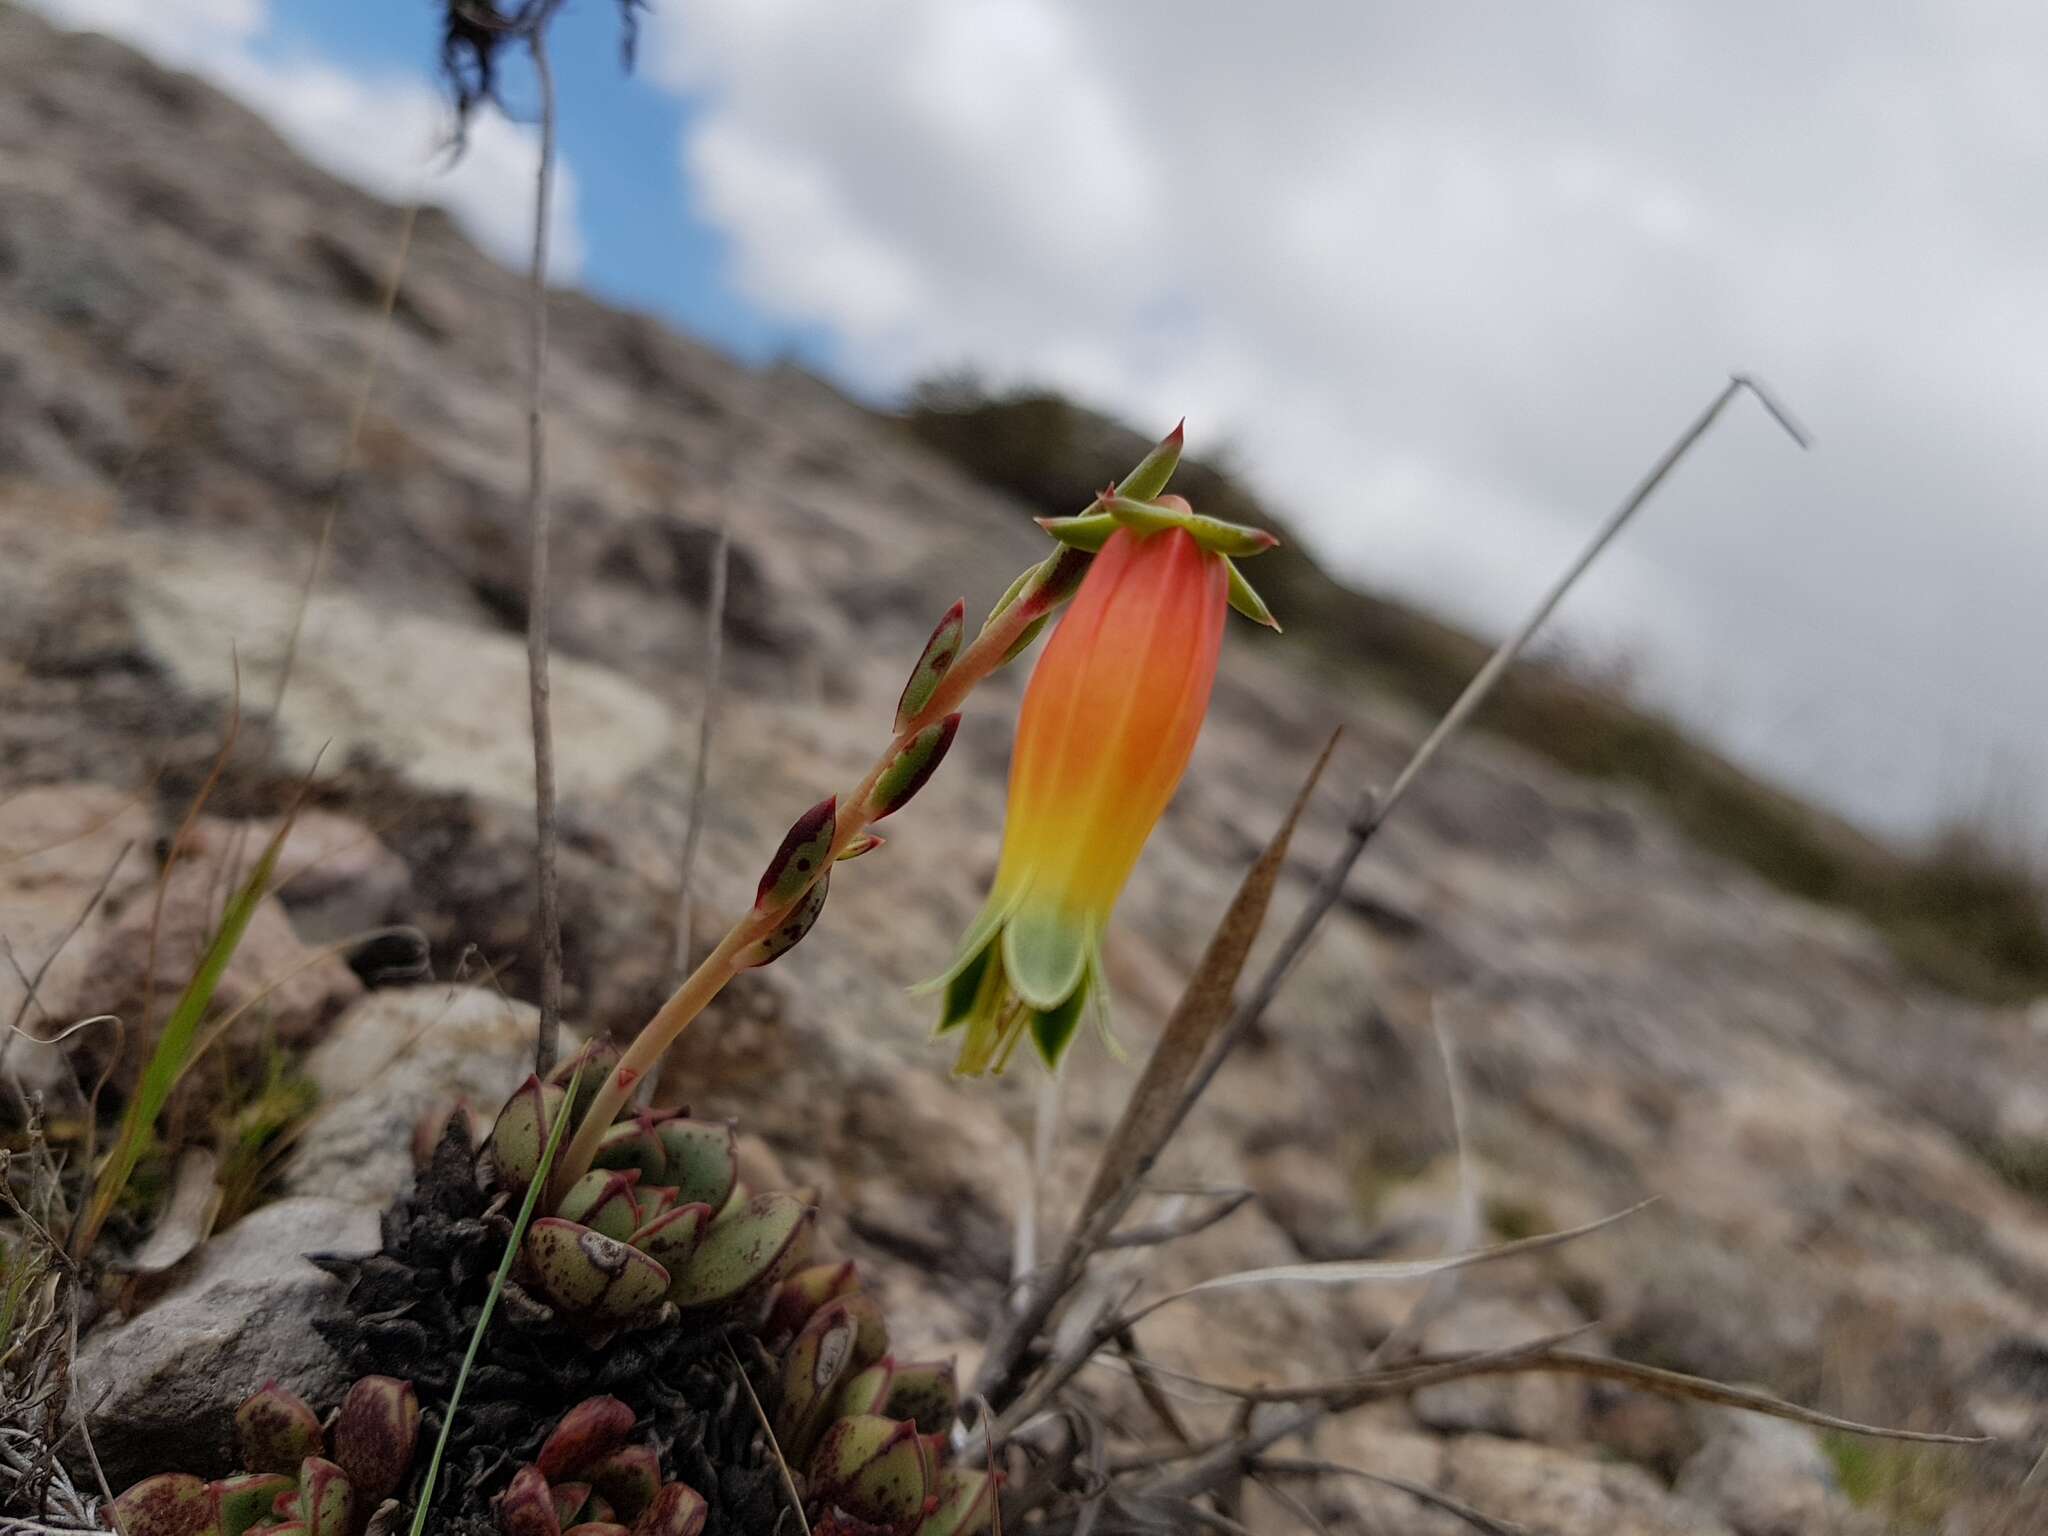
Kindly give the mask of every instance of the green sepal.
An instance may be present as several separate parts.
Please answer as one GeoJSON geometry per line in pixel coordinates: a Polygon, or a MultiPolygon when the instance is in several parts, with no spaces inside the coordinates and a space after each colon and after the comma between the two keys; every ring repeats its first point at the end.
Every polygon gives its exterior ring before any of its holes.
{"type": "Polygon", "coordinates": [[[1135,499],[1152,500],[1164,492],[1179,462],[1183,449],[1185,424],[1184,419],[1153,447],[1118,485],[1123,494],[1135,499]]]}
{"type": "Polygon", "coordinates": [[[1150,533],[1176,528],[1187,531],[1203,549],[1231,558],[1249,558],[1276,547],[1279,541],[1271,532],[1196,514],[1180,497],[1167,498],[1173,505],[1144,501],[1125,495],[1106,498],[1103,504],[1110,519],[1141,532],[1150,533]]]}
{"type": "Polygon", "coordinates": [[[1230,607],[1255,622],[1279,632],[1281,627],[1263,600],[1245,579],[1234,562],[1226,557],[1225,564],[1228,577],[1228,602],[1230,607]]]}
{"type": "Polygon", "coordinates": [[[1105,512],[1066,517],[1036,519],[1038,526],[1063,545],[1090,553],[1099,552],[1120,524],[1116,518],[1105,512]]]}

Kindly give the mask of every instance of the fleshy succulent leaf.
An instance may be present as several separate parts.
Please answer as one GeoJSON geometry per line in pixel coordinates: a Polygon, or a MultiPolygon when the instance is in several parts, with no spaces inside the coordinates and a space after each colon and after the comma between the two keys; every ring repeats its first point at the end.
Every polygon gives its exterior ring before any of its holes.
{"type": "Polygon", "coordinates": [[[542,1157],[554,1118],[567,1091],[558,1085],[546,1084],[531,1075],[512,1094],[501,1109],[492,1130],[487,1152],[500,1186],[521,1193],[531,1183],[542,1157]]]}
{"type": "Polygon", "coordinates": [[[836,833],[836,796],[829,796],[805,812],[791,826],[763,874],[757,888],[756,911],[776,912],[790,905],[809,885],[814,874],[824,865],[836,833]]]}
{"type": "Polygon", "coordinates": [[[856,1415],[836,1420],[825,1433],[809,1465],[813,1495],[860,1519],[895,1529],[921,1517],[937,1476],[932,1449],[911,1424],[874,1415],[856,1415]]]}
{"type": "Polygon", "coordinates": [[[799,1331],[783,1362],[782,1395],[775,1425],[776,1440],[785,1455],[802,1463],[825,1423],[840,1384],[854,1370],[853,1357],[860,1326],[841,1299],[820,1307],[799,1331]]]}
{"type": "Polygon", "coordinates": [[[500,1536],[559,1536],[561,1531],[548,1481],[536,1465],[521,1466],[495,1502],[495,1520],[500,1536]]]}
{"type": "Polygon", "coordinates": [[[884,1408],[876,1410],[894,1418],[911,1420],[923,1434],[942,1434],[951,1431],[958,1412],[958,1387],[955,1362],[951,1358],[943,1360],[898,1363],[895,1368],[890,1392],[884,1408]]]}
{"type": "Polygon", "coordinates": [[[570,1526],[564,1531],[564,1536],[633,1536],[629,1528],[616,1522],[602,1521],[589,1521],[570,1526]]]}
{"type": "Polygon", "coordinates": [[[667,1164],[665,1180],[677,1189],[678,1204],[702,1203],[719,1212],[729,1199],[738,1176],[736,1135],[730,1123],[674,1117],[659,1121],[654,1129],[664,1148],[667,1164]]]}
{"type": "Polygon", "coordinates": [[[217,1530],[214,1501],[208,1485],[197,1477],[179,1472],[150,1477],[128,1489],[114,1501],[113,1510],[127,1536],[213,1536],[217,1530]]]}
{"type": "Polygon", "coordinates": [[[644,1113],[628,1120],[622,1120],[607,1128],[594,1159],[594,1166],[609,1169],[636,1169],[649,1184],[659,1184],[668,1175],[665,1150],[655,1131],[655,1117],[644,1113]]]}
{"type": "Polygon", "coordinates": [[[549,1480],[550,1495],[557,1521],[565,1530],[575,1525],[589,1501],[591,1490],[589,1483],[549,1480]]]}
{"type": "Polygon", "coordinates": [[[997,1488],[997,1480],[985,1471],[957,1467],[944,1469],[938,1476],[937,1505],[915,1528],[914,1536],[977,1536],[990,1529],[994,1518],[997,1488]]]}
{"type": "Polygon", "coordinates": [[[331,1427],[333,1460],[342,1468],[366,1512],[397,1492],[411,1466],[417,1442],[421,1411],[411,1382],[374,1374],[360,1379],[348,1391],[331,1427]]]}
{"type": "Polygon", "coordinates": [[[650,1220],[630,1236],[631,1245],[653,1258],[673,1275],[680,1271],[699,1245],[715,1214],[708,1204],[695,1203],[675,1207],[650,1220]]]}
{"type": "Polygon", "coordinates": [[[894,1361],[886,1355],[873,1364],[848,1376],[839,1389],[833,1401],[831,1411],[837,1416],[856,1414],[883,1414],[889,1401],[895,1369],[894,1361]]]}
{"type": "Polygon", "coordinates": [[[622,1322],[649,1311],[659,1303],[670,1282],[669,1274],[657,1261],[624,1243],[571,1221],[553,1217],[534,1220],[528,1231],[524,1252],[544,1296],[565,1312],[601,1321],[622,1322]]]}
{"type": "Polygon", "coordinates": [[[736,957],[734,963],[736,969],[752,969],[770,964],[795,947],[808,933],[822,911],[829,890],[829,870],[812,884],[792,909],[783,915],[771,931],[736,957]]]}
{"type": "Polygon", "coordinates": [[[614,1396],[592,1396],[575,1405],[560,1419],[543,1444],[535,1463],[549,1482],[580,1476],[624,1445],[634,1428],[635,1414],[629,1405],[614,1396]]]}
{"type": "Polygon", "coordinates": [[[818,1309],[826,1303],[855,1290],[858,1284],[856,1267],[852,1260],[816,1265],[796,1271],[779,1287],[762,1332],[763,1339],[774,1349],[795,1335],[818,1309]]]}
{"type": "Polygon", "coordinates": [[[619,1170],[594,1170],[575,1182],[557,1205],[556,1214],[563,1219],[576,1222],[617,1241],[626,1242],[641,1224],[635,1190],[641,1175],[637,1168],[619,1170]]]}
{"type": "Polygon", "coordinates": [[[960,650],[964,631],[965,601],[956,601],[935,627],[915,665],[899,700],[893,728],[895,734],[903,734],[926,707],[960,650]]]}
{"type": "MultiPolygon", "coordinates": [[[[251,1527],[274,1518],[278,1496],[287,1492],[296,1492],[296,1482],[289,1476],[277,1473],[246,1473],[218,1480],[208,1485],[212,1509],[212,1523],[220,1536],[243,1536],[251,1527]]],[[[124,1521],[132,1536],[148,1536],[125,1514],[124,1521]]]]}
{"type": "Polygon", "coordinates": [[[919,731],[895,756],[877,779],[868,799],[868,809],[872,818],[878,820],[894,813],[910,801],[939,768],[957,733],[961,716],[956,712],[919,731]]]}
{"type": "Polygon", "coordinates": [[[807,1256],[815,1213],[788,1193],[770,1192],[752,1197],[736,1208],[727,1210],[713,1223],[690,1260],[669,1286],[669,1299],[686,1310],[720,1309],[735,1306],[762,1295],[801,1265],[807,1256]]]}
{"type": "MultiPolygon", "coordinates": [[[[587,1043],[557,1064],[547,1080],[550,1086],[566,1089],[573,1079],[579,1083],[575,1105],[572,1110],[572,1126],[583,1116],[595,1099],[603,1083],[617,1065],[622,1054],[619,1047],[608,1040],[596,1039],[587,1043]],[[581,1078],[576,1078],[580,1066],[581,1078]]],[[[542,1138],[543,1142],[552,1119],[543,1121],[542,1138]]]]}
{"type": "Polygon", "coordinates": [[[648,1507],[639,1517],[632,1528],[632,1536],[700,1536],[708,1519],[708,1505],[702,1496],[687,1485],[679,1482],[670,1482],[661,1487],[648,1507]]]}
{"type": "Polygon", "coordinates": [[[302,1461],[299,1473],[298,1501],[299,1517],[304,1523],[310,1536],[348,1536],[353,1524],[355,1507],[354,1491],[343,1469],[336,1462],[314,1455],[302,1461]]]}
{"type": "Polygon", "coordinates": [[[635,1520],[649,1507],[661,1485],[658,1453],[652,1444],[639,1443],[620,1447],[588,1469],[592,1487],[609,1512],[606,1517],[628,1522],[635,1520]]]}
{"type": "Polygon", "coordinates": [[[300,1396],[272,1380],[240,1405],[235,1415],[235,1433],[242,1466],[252,1472],[279,1473],[295,1479],[303,1459],[321,1454],[325,1447],[319,1418],[300,1396]]]}

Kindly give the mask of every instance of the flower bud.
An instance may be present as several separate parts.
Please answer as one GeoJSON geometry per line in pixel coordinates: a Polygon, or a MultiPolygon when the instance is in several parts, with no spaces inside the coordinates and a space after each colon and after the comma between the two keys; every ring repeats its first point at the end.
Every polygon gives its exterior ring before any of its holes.
{"type": "Polygon", "coordinates": [[[964,601],[957,601],[942,618],[928,640],[899,699],[893,729],[899,735],[909,728],[930,701],[961,647],[965,612],[964,601]]]}
{"type": "Polygon", "coordinates": [[[787,907],[809,885],[814,874],[824,866],[836,833],[836,796],[829,796],[799,817],[789,829],[757,885],[756,911],[771,912],[787,907]]]}
{"type": "Polygon", "coordinates": [[[954,713],[918,732],[895,756],[877,779],[868,799],[869,813],[872,819],[879,820],[899,810],[910,801],[936,771],[950,747],[959,727],[961,715],[954,713]]]}
{"type": "Polygon", "coordinates": [[[767,965],[793,949],[808,933],[822,911],[829,886],[829,872],[817,879],[769,933],[735,958],[735,969],[752,969],[767,965]]]}
{"type": "Polygon", "coordinates": [[[367,1376],[356,1381],[345,1397],[332,1426],[333,1460],[341,1467],[366,1511],[398,1491],[413,1461],[421,1414],[412,1383],[385,1376],[367,1376]]]}
{"type": "Polygon", "coordinates": [[[235,1429],[240,1462],[248,1471],[276,1473],[296,1478],[300,1464],[306,1457],[319,1455],[325,1447],[319,1420],[302,1398],[272,1380],[243,1403],[235,1414],[235,1429]]]}

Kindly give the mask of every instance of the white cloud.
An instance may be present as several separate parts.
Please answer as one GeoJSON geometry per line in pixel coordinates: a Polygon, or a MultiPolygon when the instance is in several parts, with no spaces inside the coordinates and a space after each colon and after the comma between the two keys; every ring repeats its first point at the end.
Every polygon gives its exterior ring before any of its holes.
{"type": "Polygon", "coordinates": [[[1503,629],[1732,367],[1757,370],[1812,419],[1821,447],[1804,459],[1749,409],[1737,411],[1567,611],[1582,632],[1645,643],[1663,689],[1753,757],[1895,824],[1927,816],[1991,752],[2014,741],[2048,765],[2048,722],[2034,660],[2048,651],[2037,573],[2048,566],[2037,488],[2048,476],[2048,293],[2038,282],[2048,214],[2027,194],[2048,154],[2048,110],[2029,70],[2048,53],[2048,13],[2026,0],[1732,4],[1361,6],[1346,0],[1264,9],[1218,0],[872,0],[674,0],[655,9],[646,57],[659,77],[696,97],[684,160],[701,205],[733,238],[736,281],[779,315],[832,327],[859,377],[883,387],[968,359],[999,377],[1051,382],[1157,426],[1186,411],[1199,441],[1229,440],[1247,470],[1354,572],[1503,629]]]}
{"type": "MultiPolygon", "coordinates": [[[[30,0],[56,22],[120,37],[167,63],[207,77],[271,121],[298,150],[325,169],[390,200],[420,199],[444,206],[486,251],[509,265],[524,265],[528,255],[539,138],[534,130],[487,109],[472,122],[466,153],[451,163],[446,152],[452,124],[447,101],[431,82],[416,74],[356,74],[315,58],[274,58],[260,47],[271,25],[266,0],[30,0]]],[[[584,258],[574,170],[559,157],[550,229],[551,271],[559,281],[575,277],[584,258]]]]}

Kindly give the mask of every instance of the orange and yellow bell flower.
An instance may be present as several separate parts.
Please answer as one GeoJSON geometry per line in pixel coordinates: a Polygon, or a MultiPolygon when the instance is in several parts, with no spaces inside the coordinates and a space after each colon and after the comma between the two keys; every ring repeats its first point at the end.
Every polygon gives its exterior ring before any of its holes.
{"type": "Polygon", "coordinates": [[[1003,1070],[1026,1031],[1047,1065],[1055,1068],[1087,1015],[1108,1024],[1101,946],[1110,915],[1149,835],[1174,793],[1192,754],[1215,679],[1226,615],[1240,588],[1227,553],[1252,554],[1274,543],[1270,535],[1196,517],[1180,497],[1132,503],[1111,494],[1102,499],[1105,513],[1045,525],[1065,542],[1098,550],[1067,612],[1048,643],[1024,696],[1012,759],[1004,843],[992,892],[949,969],[925,987],[945,992],[938,1032],[966,1031],[956,1071],[967,1076],[1003,1070]]]}

